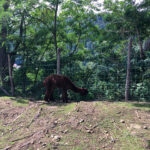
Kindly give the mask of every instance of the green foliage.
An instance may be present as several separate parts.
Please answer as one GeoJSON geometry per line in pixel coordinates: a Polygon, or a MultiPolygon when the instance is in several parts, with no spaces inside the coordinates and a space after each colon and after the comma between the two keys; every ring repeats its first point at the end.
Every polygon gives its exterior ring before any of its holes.
{"type": "MultiPolygon", "coordinates": [[[[57,17],[57,44],[58,48],[61,48],[61,73],[68,76],[77,86],[88,88],[89,92],[88,97],[83,97],[70,91],[68,94],[71,99],[76,99],[80,100],[84,99],[88,100],[95,99],[101,99],[120,100],[124,99],[124,95],[126,75],[126,64],[128,44],[128,38],[131,34],[134,38],[134,41],[132,51],[131,66],[131,87],[130,91],[131,99],[147,100],[150,95],[148,91],[149,87],[149,79],[150,73],[149,69],[150,61],[150,54],[148,50],[144,52],[146,58],[141,60],[140,55],[139,40],[136,32],[139,31],[141,41],[148,39],[150,31],[149,25],[150,19],[149,2],[146,0],[139,4],[134,4],[132,0],[118,1],[104,0],[104,12],[94,12],[100,9],[93,4],[94,0],[65,0],[67,1],[59,0],[58,3],[59,9],[57,17]]],[[[7,11],[3,7],[6,1],[2,0],[0,3],[0,26],[0,33],[2,30],[2,26],[7,25],[7,35],[5,40],[0,43],[2,46],[9,41],[13,43],[14,51],[15,55],[12,58],[12,66],[15,62],[15,58],[21,57],[20,69],[13,68],[13,73],[16,95],[26,96],[25,95],[34,97],[38,99],[43,98],[44,94],[44,88],[42,82],[45,77],[56,72],[56,55],[54,35],[54,21],[56,5],[57,1],[51,0],[45,0],[41,2],[37,0],[20,1],[18,0],[11,1],[11,4],[7,11]]],[[[9,83],[9,77],[5,76],[5,80],[9,83]]],[[[55,96],[59,98],[58,92],[55,90],[55,96]]]]}

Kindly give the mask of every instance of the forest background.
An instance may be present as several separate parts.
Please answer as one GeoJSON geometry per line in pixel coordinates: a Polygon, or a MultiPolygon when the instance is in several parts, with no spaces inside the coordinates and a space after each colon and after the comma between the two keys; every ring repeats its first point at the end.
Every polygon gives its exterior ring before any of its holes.
{"type": "MultiPolygon", "coordinates": [[[[37,0],[1,0],[0,3],[0,95],[9,95],[35,97],[33,99],[43,99],[45,89],[44,89],[42,81],[49,75],[54,73],[66,75],[78,86],[88,88],[89,93],[86,97],[82,97],[79,95],[69,91],[69,98],[77,100],[92,100],[96,99],[105,100],[103,99],[112,100],[128,100],[149,101],[150,95],[149,89],[150,89],[150,0],[143,0],[137,3],[132,0],[116,1],[104,0],[104,2],[96,0],[45,0],[41,1],[37,0]]],[[[55,97],[59,98],[59,94],[55,90],[55,97]]]]}

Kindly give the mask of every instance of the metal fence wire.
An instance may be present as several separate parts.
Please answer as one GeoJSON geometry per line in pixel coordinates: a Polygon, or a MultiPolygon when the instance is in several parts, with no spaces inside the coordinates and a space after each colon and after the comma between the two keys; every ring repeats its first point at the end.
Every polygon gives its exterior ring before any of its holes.
{"type": "MultiPolygon", "coordinates": [[[[74,62],[72,61],[66,62],[62,60],[61,63],[61,75],[65,75],[71,79],[75,85],[79,87],[83,87],[87,88],[89,92],[88,96],[84,98],[70,91],[69,90],[68,94],[71,99],[83,100],[81,99],[89,100],[95,99],[102,100],[124,100],[125,87],[126,75],[126,63],[119,63],[116,59],[112,62],[101,65],[97,63],[87,62],[78,61],[74,62]]],[[[38,62],[35,64],[30,63],[16,67],[14,65],[13,72],[13,77],[15,89],[15,95],[20,96],[25,96],[32,97],[36,99],[43,99],[45,90],[43,84],[43,80],[48,76],[56,73],[56,61],[49,61],[47,62],[38,62]]],[[[131,66],[130,89],[130,99],[132,100],[145,101],[149,101],[150,95],[149,91],[150,87],[149,76],[150,65],[149,63],[134,65],[133,62],[131,66]],[[145,73],[142,72],[144,68],[145,73]]],[[[8,71],[5,67],[1,73],[5,78],[0,80],[0,86],[2,86],[10,93],[11,92],[10,87],[10,83],[9,78],[8,71]],[[6,81],[2,85],[2,80],[6,81]]],[[[55,98],[59,98],[60,96],[56,90],[55,94],[55,98]]],[[[0,91],[0,95],[4,95],[4,92],[0,91]]]]}

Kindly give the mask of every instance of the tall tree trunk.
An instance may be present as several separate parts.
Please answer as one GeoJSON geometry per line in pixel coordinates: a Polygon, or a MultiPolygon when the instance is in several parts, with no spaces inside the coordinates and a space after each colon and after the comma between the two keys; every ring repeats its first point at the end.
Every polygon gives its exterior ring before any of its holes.
{"type": "Polygon", "coordinates": [[[10,54],[8,54],[8,61],[9,75],[11,87],[11,93],[13,97],[14,95],[14,86],[12,74],[11,63],[10,54]]]}
{"type": "MultiPolygon", "coordinates": [[[[7,57],[6,48],[4,42],[6,42],[7,34],[7,28],[5,19],[3,16],[2,21],[3,21],[2,25],[2,28],[0,32],[1,41],[0,42],[0,46],[1,44],[0,49],[0,76],[2,84],[4,84],[4,79],[8,74],[8,61],[7,57]]],[[[9,2],[10,2],[9,0],[5,0],[5,2],[3,6],[5,12],[8,10],[9,6],[9,2]]]]}
{"type": "Polygon", "coordinates": [[[129,94],[130,88],[130,74],[131,60],[131,56],[132,42],[132,38],[131,36],[129,40],[128,51],[127,64],[127,72],[126,79],[125,92],[125,101],[128,101],[129,99],[129,98],[130,94],[129,96],[130,92],[129,94]]]}
{"type": "Polygon", "coordinates": [[[60,60],[61,54],[60,56],[61,52],[61,49],[59,47],[57,50],[57,74],[61,74],[60,69],[60,60]]]}
{"type": "Polygon", "coordinates": [[[54,41],[55,47],[57,58],[57,74],[60,74],[60,49],[58,49],[57,42],[57,18],[58,8],[59,0],[57,0],[56,3],[55,13],[54,22],[54,41]]]}
{"type": "Polygon", "coordinates": [[[137,35],[139,43],[140,51],[140,58],[144,60],[145,58],[144,50],[143,49],[142,42],[140,36],[139,30],[137,28],[137,35]]]}
{"type": "Polygon", "coordinates": [[[24,36],[23,39],[24,37],[23,42],[23,59],[24,63],[23,76],[23,92],[25,95],[26,91],[26,84],[27,76],[26,76],[28,61],[28,53],[26,43],[26,31],[25,20],[24,18],[24,23],[23,28],[24,26],[23,33],[24,36]]]}

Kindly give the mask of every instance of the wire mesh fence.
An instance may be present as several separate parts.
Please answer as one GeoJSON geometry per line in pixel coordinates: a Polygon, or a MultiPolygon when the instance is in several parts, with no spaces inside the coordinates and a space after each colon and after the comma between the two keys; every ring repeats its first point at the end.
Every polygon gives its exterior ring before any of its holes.
{"type": "MultiPolygon", "coordinates": [[[[126,63],[119,63],[116,59],[112,62],[104,64],[92,63],[93,62],[86,63],[81,61],[77,62],[70,61],[66,63],[63,59],[61,62],[61,74],[66,76],[70,78],[76,86],[81,87],[87,88],[89,92],[88,96],[83,98],[79,95],[69,91],[69,98],[72,99],[83,100],[81,99],[90,100],[94,99],[105,100],[124,100],[125,87],[126,77],[126,63]]],[[[38,62],[35,64],[30,63],[22,65],[18,67],[13,67],[13,77],[15,89],[15,95],[32,97],[36,99],[43,99],[45,91],[43,84],[43,80],[48,76],[56,73],[56,61],[49,61],[47,62],[38,62]]],[[[149,91],[150,87],[149,72],[150,67],[149,63],[145,64],[146,65],[136,63],[136,66],[132,63],[131,67],[130,88],[130,100],[149,101],[150,97],[150,93],[149,91]],[[144,73],[143,71],[144,68],[144,73]]],[[[10,94],[10,83],[9,78],[8,71],[7,69],[0,73],[5,74],[5,78],[1,80],[0,84],[9,92],[10,94]],[[2,80],[5,80],[5,84],[2,85],[2,80]]],[[[55,93],[55,97],[59,97],[57,90],[55,93]]],[[[0,94],[3,95],[5,93],[0,90],[0,94]]]]}

